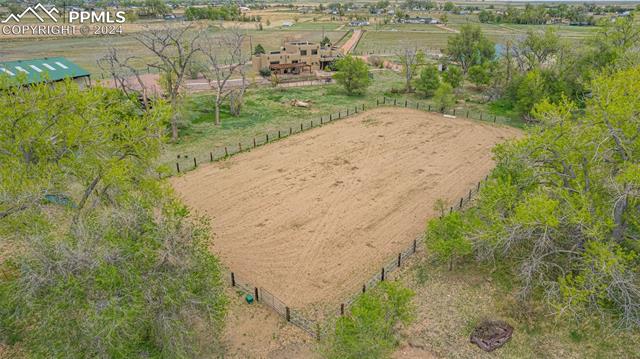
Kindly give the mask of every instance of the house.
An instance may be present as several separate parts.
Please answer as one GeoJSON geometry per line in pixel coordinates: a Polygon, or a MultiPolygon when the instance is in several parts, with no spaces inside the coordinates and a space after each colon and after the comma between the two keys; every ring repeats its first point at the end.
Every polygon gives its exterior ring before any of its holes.
{"type": "Polygon", "coordinates": [[[282,24],[283,27],[291,27],[293,26],[293,22],[289,21],[284,21],[282,24]]]}
{"type": "Polygon", "coordinates": [[[310,72],[314,69],[323,69],[341,55],[338,49],[333,47],[321,47],[319,43],[315,43],[306,41],[290,41],[284,43],[280,50],[268,52],[269,53],[254,55],[252,61],[253,67],[256,72],[266,68],[277,74],[299,74],[306,69],[310,72]]]}
{"type": "Polygon", "coordinates": [[[25,86],[38,83],[51,83],[70,79],[77,83],[82,87],[87,87],[91,85],[90,73],[81,67],[67,59],[62,57],[53,57],[49,58],[0,62],[0,76],[7,76],[11,79],[18,81],[20,85],[25,86]]]}
{"type": "Polygon", "coordinates": [[[368,26],[369,24],[369,22],[367,21],[363,21],[357,20],[359,21],[351,21],[349,24],[349,26],[354,27],[364,26],[368,26]]]}
{"type": "Polygon", "coordinates": [[[440,20],[433,18],[428,17],[426,18],[419,17],[415,17],[413,18],[402,18],[398,21],[401,23],[410,24],[438,24],[440,20]]]}

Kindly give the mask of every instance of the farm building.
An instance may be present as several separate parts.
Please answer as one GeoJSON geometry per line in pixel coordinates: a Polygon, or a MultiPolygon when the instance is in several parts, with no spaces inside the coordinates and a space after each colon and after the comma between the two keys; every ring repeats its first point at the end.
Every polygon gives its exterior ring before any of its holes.
{"type": "Polygon", "coordinates": [[[314,69],[322,69],[341,55],[338,49],[330,47],[321,47],[320,44],[306,41],[291,41],[285,43],[279,51],[272,51],[265,54],[259,54],[254,56],[252,60],[254,70],[258,71],[265,68],[269,68],[273,72],[277,74],[283,74],[287,73],[294,74],[299,74],[308,68],[309,72],[314,69]]]}
{"type": "Polygon", "coordinates": [[[0,76],[3,75],[13,79],[20,79],[22,86],[45,82],[56,82],[69,79],[74,81],[84,88],[91,85],[90,73],[76,64],[65,58],[61,57],[55,57],[53,58],[47,58],[4,62],[0,62],[0,76]]]}

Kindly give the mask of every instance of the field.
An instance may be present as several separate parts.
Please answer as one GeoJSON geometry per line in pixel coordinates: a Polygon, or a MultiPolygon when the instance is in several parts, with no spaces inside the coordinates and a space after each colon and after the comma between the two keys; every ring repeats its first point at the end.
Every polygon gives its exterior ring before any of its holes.
{"type": "Polygon", "coordinates": [[[230,269],[246,280],[265,288],[295,309],[321,304],[335,304],[357,290],[381,264],[409,245],[424,229],[425,219],[434,216],[434,202],[440,198],[451,204],[462,196],[490,171],[493,164],[490,150],[495,144],[518,134],[519,130],[405,109],[379,108],[348,119],[321,127],[202,168],[171,180],[177,192],[189,206],[201,213],[210,215],[215,236],[212,249],[230,269]]]}
{"type": "MultiPolygon", "coordinates": [[[[92,73],[93,79],[100,79],[103,71],[97,66],[97,61],[106,54],[108,49],[112,47],[117,48],[120,53],[129,56],[135,56],[139,59],[137,63],[141,69],[147,69],[146,64],[157,61],[153,54],[141,45],[135,38],[137,32],[142,29],[141,25],[134,30],[125,30],[125,34],[105,37],[76,37],[12,39],[0,37],[0,61],[4,61],[61,56],[66,57],[92,73]]],[[[320,41],[323,34],[335,42],[341,38],[346,31],[330,31],[333,26],[327,26],[327,30],[323,32],[320,24],[317,29],[306,29],[300,28],[282,29],[274,28],[261,31],[253,30],[248,30],[244,47],[248,54],[251,46],[261,44],[267,51],[279,49],[283,40],[292,40],[303,39],[313,41],[320,41]]],[[[225,32],[219,25],[208,27],[207,31],[212,37],[225,32]]],[[[230,27],[233,24],[225,24],[230,27]]]]}

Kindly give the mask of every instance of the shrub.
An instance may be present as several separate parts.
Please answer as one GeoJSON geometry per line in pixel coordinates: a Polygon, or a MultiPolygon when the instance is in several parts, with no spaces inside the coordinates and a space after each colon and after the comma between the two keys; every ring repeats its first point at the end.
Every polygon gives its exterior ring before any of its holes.
{"type": "Polygon", "coordinates": [[[272,74],[272,72],[270,68],[266,67],[259,69],[259,74],[263,77],[270,77],[272,74]]]}
{"type": "Polygon", "coordinates": [[[412,290],[402,287],[400,283],[387,281],[382,283],[377,287],[360,296],[352,306],[350,315],[339,318],[337,322],[335,331],[328,339],[324,353],[326,358],[382,358],[388,356],[398,344],[397,329],[398,324],[408,325],[414,318],[415,309],[411,301],[415,294],[412,290]]]}
{"type": "Polygon", "coordinates": [[[453,212],[441,218],[433,219],[428,223],[426,237],[426,243],[429,249],[437,258],[447,262],[450,271],[453,269],[455,259],[470,254],[472,250],[471,242],[465,238],[465,226],[462,215],[458,212],[453,212]]]}
{"type": "Polygon", "coordinates": [[[452,107],[455,103],[455,96],[453,92],[453,88],[448,83],[442,82],[434,94],[434,101],[437,109],[443,112],[452,107]]]}
{"type": "Polygon", "coordinates": [[[432,96],[435,90],[439,87],[440,83],[440,79],[438,70],[434,65],[425,66],[421,71],[419,78],[416,80],[414,85],[417,91],[425,97],[432,96]]]}
{"type": "Polygon", "coordinates": [[[378,56],[370,56],[369,59],[370,64],[375,67],[379,68],[383,68],[384,66],[384,59],[378,56]]]}

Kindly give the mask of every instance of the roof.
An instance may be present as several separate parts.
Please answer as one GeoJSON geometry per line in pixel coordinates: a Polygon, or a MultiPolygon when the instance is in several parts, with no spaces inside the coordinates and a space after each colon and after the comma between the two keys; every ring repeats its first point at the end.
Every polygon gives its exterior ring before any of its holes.
{"type": "Polygon", "coordinates": [[[26,75],[26,80],[25,84],[31,84],[43,82],[54,82],[69,78],[73,79],[77,78],[90,76],[90,73],[76,64],[63,57],[54,57],[50,58],[12,61],[6,62],[0,62],[0,74],[15,78],[20,75],[26,75]]]}

